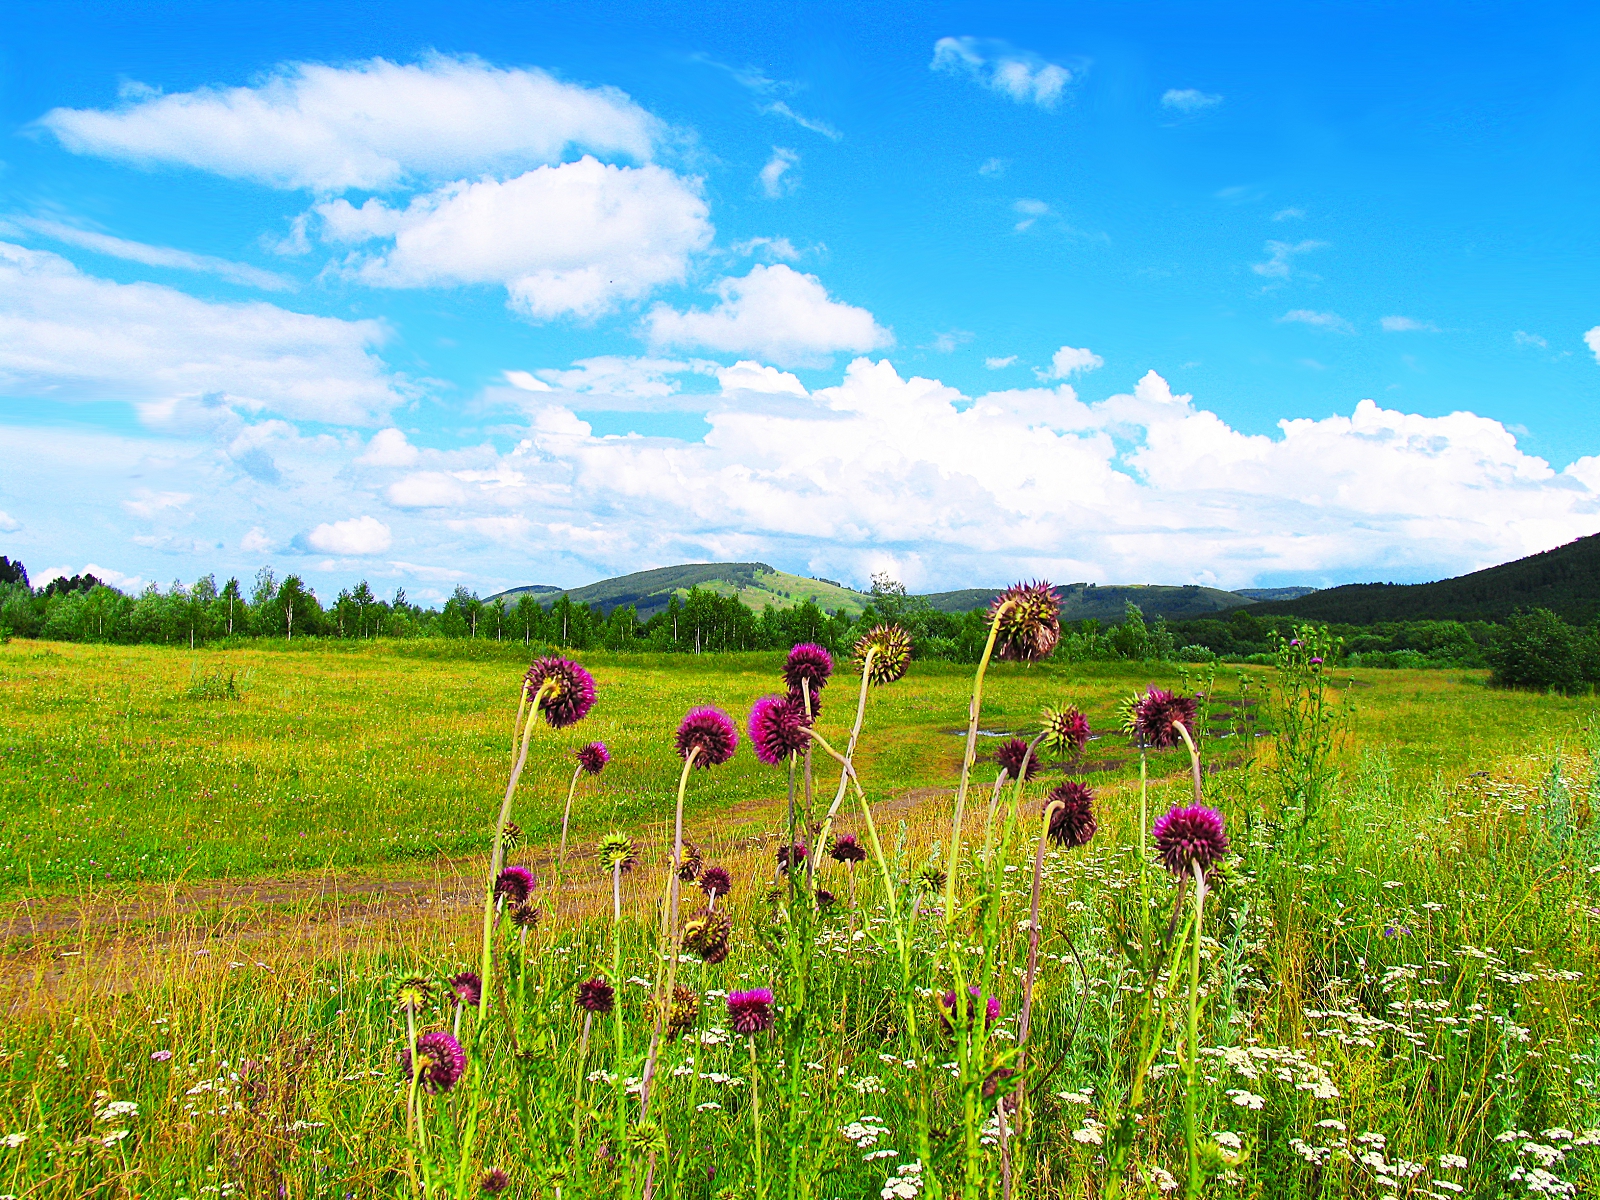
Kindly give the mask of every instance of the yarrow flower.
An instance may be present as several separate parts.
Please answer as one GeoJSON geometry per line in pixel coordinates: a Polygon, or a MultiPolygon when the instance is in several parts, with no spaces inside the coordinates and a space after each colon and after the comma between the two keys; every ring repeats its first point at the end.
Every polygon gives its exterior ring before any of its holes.
{"type": "MultiPolygon", "coordinates": [[[[1001,1004],[998,997],[992,996],[985,998],[977,985],[968,986],[968,1000],[967,1027],[975,1023],[981,1016],[986,1027],[999,1019],[1001,1012],[1001,1004]]],[[[953,1032],[959,1022],[958,993],[950,990],[937,999],[943,1027],[947,1033],[953,1032]]]]}
{"type": "Polygon", "coordinates": [[[608,872],[616,870],[626,873],[637,863],[637,851],[632,839],[621,833],[610,833],[602,839],[597,850],[597,857],[603,869],[608,872]]]}
{"type": "Polygon", "coordinates": [[[1040,661],[1052,654],[1060,638],[1059,611],[1060,599],[1052,585],[1044,582],[1017,583],[996,597],[990,608],[991,622],[998,616],[996,641],[997,653],[1001,659],[1028,662],[1040,661]]]}
{"type": "Polygon", "coordinates": [[[702,869],[703,859],[700,851],[696,845],[690,842],[683,842],[682,851],[676,867],[679,879],[683,882],[692,882],[697,879],[702,869]]]}
{"type": "Polygon", "coordinates": [[[773,992],[767,988],[757,988],[746,991],[730,993],[727,998],[730,1021],[734,1030],[740,1034],[751,1035],[769,1030],[775,1021],[773,992]]]}
{"type": "Polygon", "coordinates": [[[707,909],[697,914],[684,924],[682,945],[707,963],[714,965],[725,960],[731,947],[731,921],[724,911],[707,909]]]}
{"type": "MultiPolygon", "coordinates": [[[[458,1041],[448,1032],[441,1030],[423,1034],[417,1040],[416,1075],[425,1091],[432,1095],[450,1091],[463,1075],[466,1060],[464,1052],[458,1041]]],[[[408,1080],[413,1077],[413,1063],[410,1048],[405,1048],[401,1055],[402,1072],[408,1080]]]]}
{"type": "Polygon", "coordinates": [[[758,699],[750,712],[748,730],[758,760],[767,765],[779,765],[792,754],[803,753],[811,740],[806,731],[808,724],[800,699],[792,694],[788,696],[771,695],[758,699]]]}
{"type": "Polygon", "coordinates": [[[540,702],[540,711],[551,728],[564,728],[574,724],[587,714],[595,702],[596,692],[594,680],[588,671],[572,660],[553,655],[536,659],[527,670],[524,684],[527,696],[531,699],[544,687],[544,695],[540,702]]]}
{"type": "Polygon", "coordinates": [[[580,748],[576,753],[577,760],[584,772],[593,775],[598,775],[610,761],[610,754],[604,742],[594,741],[580,748]]]}
{"type": "Polygon", "coordinates": [[[614,988],[603,979],[596,977],[578,983],[575,1000],[577,1007],[586,1012],[601,1015],[608,1014],[613,1010],[615,995],[614,988]]]}
{"type": "Polygon", "coordinates": [[[702,706],[690,710],[681,723],[676,734],[675,741],[679,756],[687,760],[692,752],[696,752],[695,765],[704,769],[726,763],[733,755],[738,742],[738,734],[734,723],[728,715],[716,707],[702,706]]]}
{"type": "Polygon", "coordinates": [[[1020,737],[1014,737],[1002,743],[995,752],[995,759],[998,765],[1005,770],[1009,779],[1016,780],[1023,771],[1026,760],[1026,774],[1024,782],[1032,779],[1042,772],[1043,767],[1038,757],[1030,752],[1029,743],[1020,737]]]}
{"type": "Polygon", "coordinates": [[[1124,731],[1146,746],[1161,749],[1173,748],[1185,744],[1176,727],[1180,721],[1193,739],[1195,732],[1196,699],[1191,696],[1181,696],[1151,685],[1143,695],[1136,694],[1123,701],[1124,731]]]}
{"type": "Polygon", "coordinates": [[[791,693],[801,693],[803,683],[809,686],[810,693],[814,699],[826,684],[833,670],[833,661],[828,649],[813,643],[801,643],[791,647],[782,672],[786,686],[791,693]]]}
{"type": "Polygon", "coordinates": [[[1045,708],[1042,717],[1042,725],[1045,735],[1044,746],[1057,757],[1074,757],[1083,750],[1091,736],[1091,730],[1086,716],[1073,705],[1062,709],[1045,708]]]}
{"type": "Polygon", "coordinates": [[[883,685],[897,681],[904,676],[910,665],[912,654],[912,643],[909,634],[897,624],[883,624],[875,627],[859,639],[854,648],[853,660],[858,673],[866,667],[869,653],[872,657],[868,679],[875,685],[883,685]]]}
{"type": "Polygon", "coordinates": [[[1050,840],[1064,848],[1076,848],[1087,844],[1097,832],[1097,822],[1093,812],[1093,793],[1087,786],[1077,780],[1067,780],[1047,793],[1043,811],[1050,814],[1048,833],[1050,840]],[[1060,807],[1051,812],[1052,807],[1059,803],[1060,807]]]}
{"type": "Polygon", "coordinates": [[[1196,868],[1206,872],[1228,852],[1228,839],[1225,833],[1223,818],[1217,811],[1200,805],[1175,807],[1156,821],[1153,831],[1157,849],[1163,863],[1170,872],[1181,877],[1189,875],[1196,868]]]}
{"type": "Polygon", "coordinates": [[[494,889],[495,896],[504,899],[512,905],[525,903],[533,889],[535,881],[533,874],[528,868],[517,866],[510,866],[503,869],[496,878],[494,889]]]}
{"type": "Polygon", "coordinates": [[[496,1195],[504,1191],[509,1185],[509,1177],[503,1169],[497,1167],[487,1170],[481,1177],[479,1183],[480,1190],[486,1194],[496,1195]]]}
{"type": "Polygon", "coordinates": [[[699,885],[706,895],[714,899],[728,894],[731,888],[731,875],[724,867],[713,865],[703,869],[699,877],[699,885]]]}
{"type": "Polygon", "coordinates": [[[849,864],[864,861],[867,856],[866,852],[853,834],[841,834],[836,837],[829,851],[830,857],[839,862],[849,864]]]}
{"type": "Polygon", "coordinates": [[[471,971],[464,971],[451,977],[448,982],[458,1004],[467,1007],[475,1007],[479,1005],[482,997],[482,982],[480,976],[471,971]]]}

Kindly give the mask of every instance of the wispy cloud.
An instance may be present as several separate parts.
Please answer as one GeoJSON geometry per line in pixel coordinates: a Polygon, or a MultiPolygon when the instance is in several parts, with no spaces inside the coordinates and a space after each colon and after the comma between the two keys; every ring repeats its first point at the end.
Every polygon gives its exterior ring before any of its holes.
{"type": "Polygon", "coordinates": [[[1291,323],[1302,324],[1326,331],[1351,334],[1356,332],[1355,327],[1347,320],[1331,312],[1319,312],[1307,309],[1293,309],[1277,319],[1279,323],[1291,323]]]}
{"type": "Polygon", "coordinates": [[[777,198],[792,193],[798,186],[798,174],[795,170],[800,160],[799,154],[791,149],[775,146],[769,159],[759,173],[758,177],[764,193],[768,198],[777,198]]]}
{"type": "Polygon", "coordinates": [[[972,332],[957,329],[948,331],[937,333],[929,347],[939,353],[951,353],[961,345],[972,341],[975,336],[972,332]]]}
{"type": "Polygon", "coordinates": [[[1075,77],[1073,70],[1059,64],[1049,62],[1030,52],[1018,49],[1001,40],[970,37],[944,37],[936,42],[930,68],[936,71],[966,75],[984,87],[1002,94],[1021,104],[1031,104],[1047,110],[1056,108],[1075,77]]]}
{"type": "Polygon", "coordinates": [[[231,282],[270,291],[295,290],[294,281],[272,272],[246,264],[172,248],[151,245],[85,229],[48,219],[21,217],[12,217],[10,223],[53,240],[111,257],[152,266],[214,275],[231,282]]]}
{"type": "Polygon", "coordinates": [[[998,157],[991,157],[983,162],[978,169],[979,174],[986,177],[1003,175],[1009,166],[1009,160],[998,157]]]}
{"type": "Polygon", "coordinates": [[[1023,232],[1032,227],[1040,217],[1048,215],[1051,210],[1047,203],[1037,199],[1022,198],[1015,201],[1012,208],[1021,217],[1014,226],[1014,232],[1023,232]]]}
{"type": "Polygon", "coordinates": [[[1434,322],[1419,320],[1408,316],[1384,316],[1380,321],[1381,328],[1386,332],[1440,332],[1439,328],[1434,322]]]}
{"type": "Polygon", "coordinates": [[[1218,94],[1208,94],[1193,88],[1167,90],[1160,99],[1162,107],[1186,115],[1192,115],[1218,106],[1223,103],[1223,97],[1218,94]]]}
{"type": "Polygon", "coordinates": [[[1009,367],[1017,362],[1018,356],[1014,354],[1006,356],[990,356],[985,358],[984,363],[985,367],[990,370],[1000,370],[1009,367]]]}
{"type": "Polygon", "coordinates": [[[1546,338],[1536,334],[1532,334],[1522,330],[1516,330],[1513,336],[1515,343],[1520,346],[1532,347],[1542,349],[1548,349],[1548,342],[1546,338]]]}
{"type": "Polygon", "coordinates": [[[1272,221],[1279,222],[1303,219],[1306,215],[1305,209],[1297,207],[1287,207],[1272,214],[1272,221]]]}
{"type": "Polygon", "coordinates": [[[759,106],[759,111],[767,115],[774,115],[786,118],[803,128],[837,142],[843,139],[843,133],[826,122],[815,118],[811,118],[797,112],[782,100],[759,106]]]}
{"type": "Polygon", "coordinates": [[[1251,270],[1256,274],[1269,279],[1286,281],[1296,274],[1295,261],[1297,257],[1326,247],[1328,243],[1316,240],[1304,240],[1298,243],[1269,240],[1265,247],[1269,256],[1266,261],[1251,264],[1251,270]]]}

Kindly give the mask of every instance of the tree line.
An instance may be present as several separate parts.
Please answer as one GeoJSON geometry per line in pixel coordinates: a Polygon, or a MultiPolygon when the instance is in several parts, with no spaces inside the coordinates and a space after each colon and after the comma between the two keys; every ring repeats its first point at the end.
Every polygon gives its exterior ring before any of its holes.
{"type": "MultiPolygon", "coordinates": [[[[438,609],[410,603],[402,587],[383,600],[364,579],[325,605],[297,573],[279,579],[270,567],[261,568],[248,589],[233,577],[218,585],[213,575],[129,595],[89,575],[52,579],[44,588],[32,588],[23,564],[0,556],[0,635],[68,641],[196,646],[240,639],[459,639],[591,650],[713,653],[786,649],[798,642],[815,642],[844,654],[867,628],[882,621],[896,621],[911,633],[918,658],[976,663],[988,634],[985,609],[955,614],[939,612],[887,575],[875,575],[864,613],[825,612],[813,601],[755,611],[735,597],[697,586],[644,620],[632,604],[605,611],[562,594],[545,604],[532,593],[484,599],[460,585],[438,609]]],[[[1571,691],[1600,684],[1600,627],[1577,627],[1542,609],[1496,621],[1416,621],[1330,626],[1348,666],[1490,668],[1498,684],[1571,691]]],[[[1107,626],[1096,620],[1063,623],[1056,661],[1270,662],[1278,639],[1293,635],[1295,618],[1241,608],[1220,616],[1168,622],[1128,603],[1123,621],[1107,626]]]]}

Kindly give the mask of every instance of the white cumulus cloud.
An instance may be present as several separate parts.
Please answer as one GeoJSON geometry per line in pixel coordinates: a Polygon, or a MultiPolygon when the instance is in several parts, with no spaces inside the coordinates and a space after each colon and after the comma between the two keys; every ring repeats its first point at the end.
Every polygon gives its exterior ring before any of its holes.
{"type": "Polygon", "coordinates": [[[0,532],[13,533],[20,531],[23,527],[22,522],[12,517],[5,510],[0,510],[0,532]]]}
{"type": "Polygon", "coordinates": [[[1041,380],[1057,379],[1065,379],[1074,374],[1092,371],[1104,365],[1104,359],[1087,348],[1075,348],[1063,345],[1053,355],[1050,368],[1035,370],[1041,380]]]}
{"type": "Polygon", "coordinates": [[[275,186],[331,193],[349,189],[386,190],[411,180],[448,178],[489,170],[511,170],[558,161],[570,147],[648,160],[663,129],[661,123],[617,89],[586,87],[561,81],[535,68],[497,68],[476,59],[432,55],[411,64],[377,58],[341,67],[310,63],[286,63],[250,87],[211,88],[165,95],[146,88],[129,89],[123,102],[113,109],[53,109],[39,121],[71,151],[141,164],[185,166],[275,186]]]}
{"type": "Polygon", "coordinates": [[[320,524],[311,530],[305,539],[311,548],[326,553],[352,557],[368,556],[386,551],[391,547],[393,539],[390,527],[369,515],[340,521],[320,524]]]}
{"type": "Polygon", "coordinates": [[[459,182],[417,197],[401,209],[371,197],[359,209],[342,198],[317,207],[328,239],[352,244],[379,238],[393,243],[387,250],[353,256],[344,266],[345,273],[375,287],[413,287],[467,284],[501,284],[507,288],[513,309],[538,320],[569,314],[591,316],[684,276],[690,255],[709,245],[713,230],[697,183],[658,166],[617,167],[586,156],[577,162],[538,168],[506,181],[459,182]]]}
{"type": "Polygon", "coordinates": [[[1193,88],[1169,89],[1161,96],[1161,103],[1163,107],[1185,114],[1191,114],[1219,106],[1223,101],[1223,96],[1216,94],[1208,94],[1193,88]]]}
{"type": "Polygon", "coordinates": [[[229,406],[333,423],[367,423],[402,400],[400,389],[376,351],[388,337],[382,323],[305,315],[262,302],[220,304],[203,301],[171,288],[145,283],[121,284],[85,274],[59,256],[0,241],[0,394],[37,398],[131,401],[168,413],[183,403],[224,410],[229,406]]]}
{"type": "Polygon", "coordinates": [[[1596,358],[1597,362],[1600,362],[1600,325],[1588,330],[1584,337],[1584,341],[1596,358]]]}
{"type": "Polygon", "coordinates": [[[878,325],[870,311],[833,300],[817,277],[801,273],[783,264],[755,265],[745,277],[725,277],[713,287],[719,301],[710,309],[681,312],[658,304],[648,316],[647,335],[656,345],[694,345],[721,352],[751,354],[782,366],[816,365],[838,351],[864,351],[893,344],[892,333],[878,325]]]}
{"type": "Polygon", "coordinates": [[[932,70],[965,75],[986,87],[1009,97],[1016,102],[1051,109],[1057,107],[1075,74],[1067,67],[1046,61],[1034,54],[1016,48],[1001,40],[970,37],[943,37],[936,42],[931,66],[932,70]]]}
{"type": "Polygon", "coordinates": [[[404,432],[397,428],[390,427],[379,431],[369,441],[366,451],[355,460],[359,464],[378,467],[403,467],[413,465],[419,458],[419,451],[409,443],[404,432]]]}

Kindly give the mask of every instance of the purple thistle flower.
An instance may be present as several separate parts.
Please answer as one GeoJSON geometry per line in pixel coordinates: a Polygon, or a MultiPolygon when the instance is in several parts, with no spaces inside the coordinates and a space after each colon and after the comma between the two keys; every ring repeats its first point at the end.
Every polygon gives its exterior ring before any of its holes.
{"type": "Polygon", "coordinates": [[[732,1026],[737,1033],[748,1035],[768,1031],[775,1021],[773,992],[767,988],[757,988],[746,991],[730,993],[727,998],[728,1009],[732,1026]]]}
{"type": "Polygon", "coordinates": [[[602,979],[597,977],[582,982],[578,985],[575,1000],[578,1007],[588,1013],[602,1015],[611,1013],[614,1005],[615,995],[614,987],[602,979]]]}
{"type": "Polygon", "coordinates": [[[718,865],[703,868],[699,877],[699,886],[709,896],[714,898],[727,895],[731,888],[731,877],[727,869],[718,865]]]}
{"type": "Polygon", "coordinates": [[[999,657],[1003,660],[1034,662],[1047,658],[1054,650],[1060,638],[1059,613],[1060,599],[1053,586],[1042,581],[1015,584],[996,597],[990,608],[991,621],[999,613],[996,643],[999,657]]]}
{"type": "Polygon", "coordinates": [[[785,872],[804,864],[807,859],[809,852],[804,842],[798,841],[792,844],[787,844],[779,847],[776,852],[776,862],[785,872]]]}
{"type": "Polygon", "coordinates": [[[830,856],[840,863],[854,863],[864,861],[867,856],[866,850],[861,846],[853,834],[841,834],[835,838],[832,846],[829,851],[830,856]]]}
{"type": "Polygon", "coordinates": [[[738,735],[734,722],[721,710],[707,705],[691,709],[679,726],[675,740],[679,756],[687,760],[692,751],[698,750],[695,760],[696,767],[708,768],[726,763],[733,755],[738,742],[738,735]]]}
{"type": "Polygon", "coordinates": [[[1151,685],[1142,696],[1136,696],[1126,703],[1125,730],[1143,744],[1156,749],[1174,748],[1185,744],[1175,725],[1181,722],[1193,738],[1196,734],[1194,723],[1197,707],[1195,697],[1178,695],[1151,685]]]}
{"type": "Polygon", "coordinates": [[[503,1169],[497,1167],[487,1170],[481,1177],[479,1183],[480,1191],[490,1195],[496,1195],[504,1191],[509,1185],[509,1177],[503,1169]]]}
{"type": "MultiPolygon", "coordinates": [[[[995,995],[985,998],[977,984],[968,987],[968,1022],[972,1024],[981,1014],[986,1027],[997,1021],[1001,1014],[1001,1002],[995,995]]],[[[953,1032],[959,1019],[958,996],[954,990],[939,996],[938,1004],[942,1022],[947,1033],[953,1032]]]]}
{"type": "Polygon", "coordinates": [[[1025,782],[1037,776],[1044,769],[1038,757],[1029,753],[1029,743],[1020,737],[1014,737],[1001,744],[996,751],[995,758],[998,765],[1004,769],[1010,779],[1015,780],[1023,769],[1024,759],[1027,763],[1025,782]]]}
{"type": "MultiPolygon", "coordinates": [[[[439,1094],[450,1091],[462,1076],[465,1066],[465,1054],[459,1042],[448,1032],[441,1030],[423,1034],[417,1040],[417,1072],[423,1089],[430,1094],[439,1094]]],[[[401,1070],[408,1080],[414,1075],[410,1048],[401,1051],[401,1070]]]]}
{"type": "Polygon", "coordinates": [[[479,1005],[482,997],[482,981],[477,973],[470,971],[464,971],[451,977],[448,982],[458,1004],[467,1007],[475,1007],[479,1005]]]}
{"type": "Polygon", "coordinates": [[[1052,806],[1059,803],[1061,807],[1051,814],[1048,835],[1053,842],[1064,848],[1076,848],[1087,844],[1097,831],[1097,822],[1092,809],[1093,793],[1087,786],[1075,780],[1069,780],[1051,790],[1045,800],[1044,811],[1048,812],[1052,806]]]}
{"type": "Polygon", "coordinates": [[[525,690],[530,699],[546,684],[550,686],[541,702],[540,712],[552,728],[565,728],[582,719],[594,704],[596,693],[594,680],[587,670],[572,660],[554,655],[538,658],[530,666],[525,676],[525,690]]]}
{"type": "Polygon", "coordinates": [[[1054,754],[1061,757],[1069,757],[1078,755],[1086,745],[1091,736],[1091,730],[1086,716],[1073,705],[1061,710],[1046,709],[1043,715],[1042,725],[1045,733],[1045,746],[1054,754]]]}
{"type": "Polygon", "coordinates": [[[610,761],[609,751],[603,742],[594,741],[580,748],[576,753],[577,760],[584,772],[593,775],[598,775],[610,761]]]}
{"type": "Polygon", "coordinates": [[[803,681],[808,684],[811,695],[815,698],[827,683],[833,669],[833,661],[830,652],[822,646],[812,643],[801,643],[791,647],[782,672],[786,686],[791,693],[800,694],[803,681]]]}
{"type": "Polygon", "coordinates": [[[767,765],[779,765],[792,754],[804,752],[810,740],[805,730],[807,726],[801,701],[792,695],[786,696],[767,696],[757,700],[750,713],[747,729],[759,761],[767,765]]]}
{"type": "Polygon", "coordinates": [[[1228,853],[1228,842],[1222,816],[1215,810],[1199,805],[1175,807],[1156,821],[1153,831],[1157,849],[1163,863],[1170,872],[1181,877],[1188,876],[1197,866],[1203,873],[1228,853]]]}
{"type": "Polygon", "coordinates": [[[520,866],[508,866],[503,869],[496,878],[494,889],[495,896],[503,898],[512,904],[521,904],[527,900],[535,884],[534,876],[530,869],[520,866]]]}

